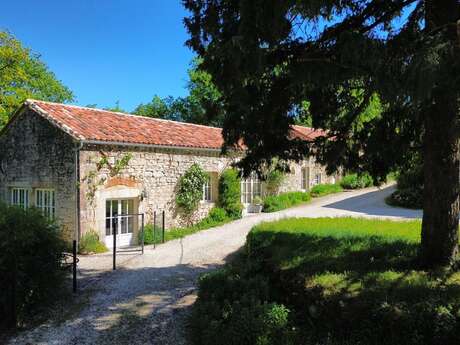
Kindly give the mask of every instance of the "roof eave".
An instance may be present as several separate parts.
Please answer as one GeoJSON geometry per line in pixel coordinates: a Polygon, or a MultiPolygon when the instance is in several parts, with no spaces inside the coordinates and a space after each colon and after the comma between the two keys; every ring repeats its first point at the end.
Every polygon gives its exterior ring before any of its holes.
{"type": "Polygon", "coordinates": [[[202,151],[211,152],[221,152],[221,148],[212,148],[200,147],[184,146],[166,145],[152,144],[134,143],[126,142],[110,141],[94,140],[90,140],[83,139],[81,142],[88,145],[110,145],[119,146],[134,147],[157,148],[165,149],[186,150],[202,151]]]}

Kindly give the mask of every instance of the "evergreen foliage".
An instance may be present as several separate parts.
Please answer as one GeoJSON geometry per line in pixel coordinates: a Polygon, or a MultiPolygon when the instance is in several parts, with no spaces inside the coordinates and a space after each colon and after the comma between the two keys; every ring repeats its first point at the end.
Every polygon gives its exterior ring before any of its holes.
{"type": "Polygon", "coordinates": [[[320,163],[326,163],[330,173],[342,167],[347,171],[368,171],[378,183],[384,181],[388,173],[397,169],[413,151],[423,148],[424,166],[424,219],[422,228],[421,259],[425,266],[451,265],[458,257],[457,225],[460,212],[460,187],[459,178],[460,158],[459,131],[460,67],[460,3],[456,0],[399,0],[387,1],[335,0],[265,1],[261,0],[211,1],[183,0],[184,5],[191,15],[184,20],[191,37],[187,43],[202,59],[200,67],[211,75],[214,83],[221,93],[225,107],[224,134],[226,149],[244,140],[248,153],[238,164],[246,172],[257,170],[278,158],[283,162],[303,159],[307,153],[314,153],[320,163]],[[306,100],[313,127],[327,129],[327,135],[316,138],[313,144],[293,139],[289,134],[296,110],[304,108],[306,100]]]}
{"type": "Polygon", "coordinates": [[[223,171],[219,179],[219,204],[226,212],[229,217],[234,218],[240,218],[242,212],[243,206],[241,202],[241,181],[239,177],[238,172],[234,169],[228,169],[223,171]]]}
{"type": "Polygon", "coordinates": [[[66,245],[60,235],[58,227],[43,216],[38,209],[23,209],[18,207],[5,205],[0,203],[0,316],[0,328],[7,327],[15,327],[22,324],[45,305],[52,302],[62,287],[64,276],[61,266],[62,254],[65,249],[66,245]]]}

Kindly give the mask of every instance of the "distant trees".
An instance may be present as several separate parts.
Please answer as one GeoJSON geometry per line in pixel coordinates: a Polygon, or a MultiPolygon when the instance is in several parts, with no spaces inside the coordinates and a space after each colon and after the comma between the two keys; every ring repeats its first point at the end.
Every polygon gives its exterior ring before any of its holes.
{"type": "Polygon", "coordinates": [[[8,32],[4,31],[0,31],[0,129],[4,126],[12,114],[25,99],[30,98],[58,102],[67,102],[72,101],[74,97],[70,89],[63,85],[41,60],[39,55],[24,47],[19,40],[14,37],[8,32]]]}
{"type": "Polygon", "coordinates": [[[210,74],[200,69],[200,60],[196,59],[192,61],[191,67],[188,71],[189,79],[187,83],[187,88],[189,92],[188,96],[175,98],[171,96],[162,98],[157,95],[154,96],[150,102],[137,106],[132,113],[139,115],[185,122],[215,126],[220,127],[223,125],[223,119],[225,114],[221,95],[213,82],[210,74]]]}

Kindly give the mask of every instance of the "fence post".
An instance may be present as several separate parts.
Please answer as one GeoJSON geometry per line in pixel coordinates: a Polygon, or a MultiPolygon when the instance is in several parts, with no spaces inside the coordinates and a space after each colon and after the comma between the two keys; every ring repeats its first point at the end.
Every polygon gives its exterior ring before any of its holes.
{"type": "Polygon", "coordinates": [[[12,279],[10,287],[11,297],[10,302],[11,312],[11,316],[7,321],[7,327],[9,327],[12,329],[16,329],[17,325],[17,315],[16,300],[17,278],[17,261],[15,257],[14,259],[14,266],[12,274],[12,279]]]}
{"type": "Polygon", "coordinates": [[[154,250],[156,247],[157,236],[156,229],[156,221],[157,223],[156,211],[154,211],[154,216],[153,227],[154,243],[154,250]]]}
{"type": "Polygon", "coordinates": [[[72,266],[73,278],[73,293],[76,293],[77,291],[77,241],[75,240],[73,240],[73,246],[72,250],[73,258],[72,266]]]}
{"type": "Polygon", "coordinates": [[[144,238],[145,234],[144,229],[144,215],[143,212],[141,216],[142,222],[141,228],[142,234],[142,254],[144,254],[144,238]]]}
{"type": "Polygon", "coordinates": [[[116,270],[116,238],[118,225],[118,221],[116,224],[117,225],[113,231],[113,270],[116,270]]]}
{"type": "Polygon", "coordinates": [[[165,211],[163,211],[162,214],[162,243],[166,242],[165,241],[165,211]]]}

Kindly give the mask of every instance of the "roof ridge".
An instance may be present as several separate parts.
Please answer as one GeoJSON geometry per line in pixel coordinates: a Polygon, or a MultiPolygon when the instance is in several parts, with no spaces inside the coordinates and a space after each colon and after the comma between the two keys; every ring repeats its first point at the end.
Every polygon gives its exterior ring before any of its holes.
{"type": "Polygon", "coordinates": [[[142,118],[154,121],[169,122],[182,125],[193,126],[223,130],[219,127],[190,123],[158,118],[151,117],[134,114],[130,114],[121,112],[112,111],[104,109],[88,107],[71,104],[66,104],[54,102],[40,100],[30,99],[26,99],[25,103],[31,104],[38,103],[42,103],[61,106],[70,107],[80,109],[84,109],[92,111],[98,111],[125,116],[138,118],[142,118]]]}

